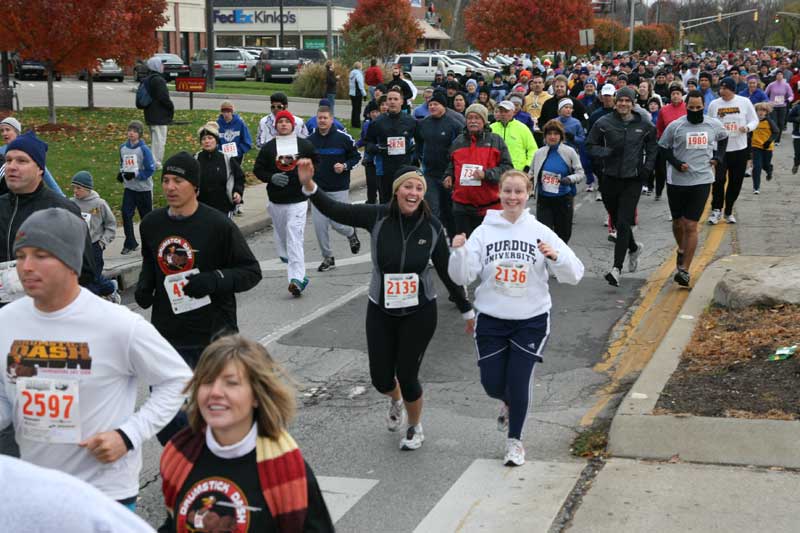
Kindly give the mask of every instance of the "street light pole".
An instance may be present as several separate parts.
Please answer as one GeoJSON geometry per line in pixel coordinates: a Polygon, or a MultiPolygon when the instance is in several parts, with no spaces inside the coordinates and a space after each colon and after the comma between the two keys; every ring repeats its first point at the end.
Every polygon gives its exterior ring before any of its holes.
{"type": "Polygon", "coordinates": [[[205,4],[206,14],[207,55],[207,64],[206,68],[207,86],[208,89],[214,89],[215,85],[214,52],[215,47],[214,38],[214,27],[213,4],[213,0],[206,0],[205,4]]]}
{"type": "Polygon", "coordinates": [[[284,47],[284,10],[283,12],[284,5],[284,1],[280,0],[279,5],[279,47],[284,47]]]}
{"type": "Polygon", "coordinates": [[[334,54],[333,45],[332,22],[332,0],[327,0],[327,43],[329,58],[332,59],[334,54]]]}
{"type": "Polygon", "coordinates": [[[630,0],[630,24],[629,47],[629,53],[633,53],[634,41],[634,32],[635,10],[635,0],[630,0]]]}

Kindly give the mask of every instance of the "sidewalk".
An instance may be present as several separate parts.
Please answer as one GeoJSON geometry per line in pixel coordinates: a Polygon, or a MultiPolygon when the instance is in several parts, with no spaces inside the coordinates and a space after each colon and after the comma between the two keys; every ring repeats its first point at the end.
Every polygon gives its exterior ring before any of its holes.
{"type": "MultiPolygon", "coordinates": [[[[135,252],[125,255],[120,254],[124,241],[124,232],[121,224],[118,224],[116,237],[105,251],[104,258],[105,262],[104,273],[108,278],[116,278],[119,282],[121,289],[126,289],[136,284],[141,267],[141,247],[135,252]]],[[[265,229],[271,225],[271,219],[266,208],[268,202],[265,183],[247,187],[244,194],[243,214],[232,219],[240,229],[245,237],[265,229]]],[[[360,165],[351,172],[351,191],[365,186],[366,181],[364,167],[360,165]]],[[[139,242],[139,223],[134,223],[134,230],[139,242]]]]}

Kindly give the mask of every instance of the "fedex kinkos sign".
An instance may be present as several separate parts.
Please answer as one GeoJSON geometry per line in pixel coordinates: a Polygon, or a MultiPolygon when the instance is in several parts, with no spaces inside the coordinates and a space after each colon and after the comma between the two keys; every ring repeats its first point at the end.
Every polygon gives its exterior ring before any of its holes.
{"type": "MultiPolygon", "coordinates": [[[[281,19],[281,14],[277,11],[269,12],[262,10],[247,11],[240,9],[235,9],[228,12],[224,12],[217,10],[213,10],[213,18],[215,23],[230,24],[259,24],[280,23],[281,19]]],[[[292,24],[296,23],[297,19],[296,15],[290,11],[283,13],[282,19],[284,24],[292,24]]]]}

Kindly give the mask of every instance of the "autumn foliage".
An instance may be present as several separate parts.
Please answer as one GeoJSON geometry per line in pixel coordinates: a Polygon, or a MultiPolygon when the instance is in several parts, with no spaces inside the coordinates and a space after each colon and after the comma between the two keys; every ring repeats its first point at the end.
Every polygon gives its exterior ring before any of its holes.
{"type": "Polygon", "coordinates": [[[650,24],[638,26],[634,28],[634,49],[646,52],[656,50],[669,49],[674,47],[677,38],[675,30],[672,26],[665,24],[650,24]]]}
{"type": "Polygon", "coordinates": [[[370,56],[384,58],[400,53],[406,53],[414,50],[418,39],[422,37],[422,31],[417,24],[408,1],[359,0],[354,11],[350,14],[342,29],[343,37],[349,47],[358,47],[358,55],[365,57],[370,56]]]}
{"type": "Polygon", "coordinates": [[[606,51],[627,49],[628,45],[629,33],[628,29],[618,22],[611,19],[599,18],[594,20],[595,40],[595,48],[602,51],[606,51]]]}
{"type": "Polygon", "coordinates": [[[473,0],[464,11],[465,34],[471,45],[484,54],[497,51],[514,54],[534,52],[540,50],[567,50],[577,47],[579,43],[578,29],[592,28],[593,14],[589,2],[585,0],[473,0]]]}

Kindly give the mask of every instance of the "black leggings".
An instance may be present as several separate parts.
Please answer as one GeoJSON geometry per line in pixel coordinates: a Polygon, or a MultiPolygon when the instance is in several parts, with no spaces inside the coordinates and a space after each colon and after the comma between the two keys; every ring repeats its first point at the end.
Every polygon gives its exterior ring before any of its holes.
{"type": "Polygon", "coordinates": [[[737,151],[727,152],[724,157],[722,164],[717,165],[715,173],[715,181],[712,187],[712,210],[723,210],[726,216],[732,214],[733,207],[740,193],[749,156],[749,149],[743,149],[737,151]]]}
{"type": "Polygon", "coordinates": [[[376,168],[374,164],[366,164],[365,162],[364,167],[366,176],[367,196],[367,204],[376,204],[378,199],[378,177],[376,172],[376,168]]]}
{"type": "Polygon", "coordinates": [[[414,402],[422,396],[422,389],[417,375],[426,349],[434,333],[437,323],[437,307],[434,299],[415,312],[405,316],[397,316],[386,314],[376,303],[369,302],[366,315],[366,331],[371,381],[376,390],[385,394],[391,392],[398,381],[405,402],[414,402]]]}
{"type": "Polygon", "coordinates": [[[617,235],[615,246],[613,266],[622,269],[626,253],[636,251],[637,247],[631,229],[634,224],[636,209],[641,194],[642,182],[639,178],[622,179],[604,176],[601,185],[602,200],[611,219],[612,226],[617,229],[617,235]]]}
{"type": "Polygon", "coordinates": [[[648,178],[648,188],[652,191],[654,190],[657,197],[661,197],[666,183],[666,159],[659,150],[657,155],[655,168],[648,178]]]}
{"type": "Polygon", "coordinates": [[[574,211],[573,206],[573,196],[569,195],[558,196],[554,197],[546,196],[540,193],[537,197],[536,216],[537,220],[554,231],[564,243],[568,243],[571,237],[574,211]]]}

